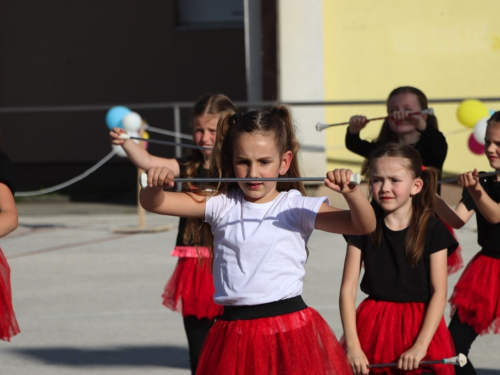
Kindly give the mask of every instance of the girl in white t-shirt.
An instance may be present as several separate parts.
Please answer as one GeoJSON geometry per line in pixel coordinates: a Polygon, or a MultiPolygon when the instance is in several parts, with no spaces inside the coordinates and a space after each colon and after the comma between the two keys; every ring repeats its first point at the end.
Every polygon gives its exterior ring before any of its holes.
{"type": "Polygon", "coordinates": [[[167,192],[162,189],[173,187],[174,173],[166,168],[151,168],[148,172],[148,188],[141,191],[141,203],[146,210],[162,214],[191,218],[185,235],[193,244],[209,246],[213,254],[214,301],[224,306],[224,314],[211,329],[205,341],[199,361],[197,374],[347,374],[351,372],[346,356],[329,326],[314,309],[307,307],[301,297],[307,252],[306,245],[313,229],[346,234],[368,234],[376,228],[375,215],[369,202],[357,186],[349,183],[352,171],[343,169],[328,172],[325,182],[326,186],[344,195],[351,210],[343,210],[329,206],[327,198],[307,198],[301,182],[259,182],[259,178],[300,177],[297,159],[299,148],[290,112],[286,106],[278,106],[268,110],[253,111],[246,114],[229,112],[222,115],[218,123],[216,144],[212,152],[209,176],[220,177],[255,178],[253,182],[223,183],[205,186],[197,192],[167,192]]]}

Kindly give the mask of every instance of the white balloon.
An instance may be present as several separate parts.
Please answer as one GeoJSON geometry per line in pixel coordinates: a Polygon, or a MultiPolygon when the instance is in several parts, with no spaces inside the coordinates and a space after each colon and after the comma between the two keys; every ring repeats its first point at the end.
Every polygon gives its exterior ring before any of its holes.
{"type": "Polygon", "coordinates": [[[485,118],[480,119],[475,125],[473,132],[474,139],[480,144],[483,145],[485,144],[485,136],[487,124],[487,119],[488,121],[489,117],[485,117],[485,118]]]}
{"type": "Polygon", "coordinates": [[[127,155],[122,147],[123,146],[117,145],[111,144],[113,150],[117,150],[116,154],[115,155],[122,157],[127,157],[127,155]]]}
{"type": "Polygon", "coordinates": [[[122,122],[123,128],[128,132],[137,132],[140,128],[142,124],[142,119],[140,115],[135,112],[131,112],[129,113],[123,117],[122,122]]]}

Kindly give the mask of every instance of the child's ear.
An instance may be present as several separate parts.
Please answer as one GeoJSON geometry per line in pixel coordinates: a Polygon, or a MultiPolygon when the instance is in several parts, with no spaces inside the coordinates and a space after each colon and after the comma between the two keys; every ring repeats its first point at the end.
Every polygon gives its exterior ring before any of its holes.
{"type": "Polygon", "coordinates": [[[279,171],[280,176],[281,175],[285,175],[289,168],[291,164],[292,158],[293,160],[293,155],[291,151],[288,151],[284,153],[281,158],[281,163],[279,171]]]}
{"type": "Polygon", "coordinates": [[[423,180],[420,178],[418,178],[413,181],[413,185],[411,193],[412,196],[418,194],[422,190],[423,186],[423,180]]]}

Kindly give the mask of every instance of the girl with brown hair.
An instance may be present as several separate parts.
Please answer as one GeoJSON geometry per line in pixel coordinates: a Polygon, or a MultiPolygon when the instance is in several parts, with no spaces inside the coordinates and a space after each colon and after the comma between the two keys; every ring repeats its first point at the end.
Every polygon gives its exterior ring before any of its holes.
{"type": "Polygon", "coordinates": [[[436,374],[454,374],[453,366],[437,365],[426,369],[419,368],[419,363],[424,359],[434,360],[452,357],[454,353],[453,344],[443,317],[447,295],[447,255],[459,246],[443,223],[435,218],[433,204],[437,186],[437,171],[431,167],[423,167],[419,152],[407,145],[389,143],[375,150],[370,159],[370,188],[373,205],[377,219],[377,228],[372,234],[363,236],[347,236],[348,244],[340,296],[340,306],[347,354],[355,374],[381,373],[395,374],[404,369],[409,374],[419,374],[426,371],[436,374]],[[365,271],[360,288],[369,296],[355,309],[355,302],[360,272],[363,263],[365,271]],[[369,369],[368,364],[387,363],[398,362],[397,369],[388,367],[369,369]]]}
{"type": "Polygon", "coordinates": [[[197,374],[263,374],[349,374],[350,370],[345,354],[327,323],[315,310],[307,306],[301,297],[307,254],[306,245],[314,229],[337,233],[362,234],[370,233],[375,227],[375,217],[370,204],[357,185],[349,183],[352,172],[344,169],[328,172],[325,182],[327,187],[342,194],[351,210],[343,210],[329,206],[326,197],[305,197],[302,182],[261,181],[261,178],[300,177],[298,162],[299,147],[290,111],[284,105],[273,108],[241,114],[232,111],[222,115],[218,125],[216,143],[211,157],[210,177],[223,177],[250,178],[251,180],[208,185],[195,192],[176,193],[162,190],[173,186],[175,180],[173,172],[165,168],[153,168],[148,171],[148,188],[141,190],[141,203],[147,211],[176,216],[183,214],[209,225],[209,229],[202,238],[198,222],[190,222],[187,234],[191,234],[195,244],[210,246],[213,255],[214,301],[224,306],[224,313],[216,322],[207,336],[200,358],[197,374]]]}

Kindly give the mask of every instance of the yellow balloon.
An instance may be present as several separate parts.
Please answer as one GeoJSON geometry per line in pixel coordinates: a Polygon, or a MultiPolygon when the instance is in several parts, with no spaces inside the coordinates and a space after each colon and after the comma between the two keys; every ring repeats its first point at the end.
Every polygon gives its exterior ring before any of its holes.
{"type": "Polygon", "coordinates": [[[489,117],[489,110],[481,101],[473,99],[469,99],[461,102],[457,109],[457,117],[459,122],[463,125],[470,128],[474,127],[477,122],[481,119],[485,117],[489,117]]]}

